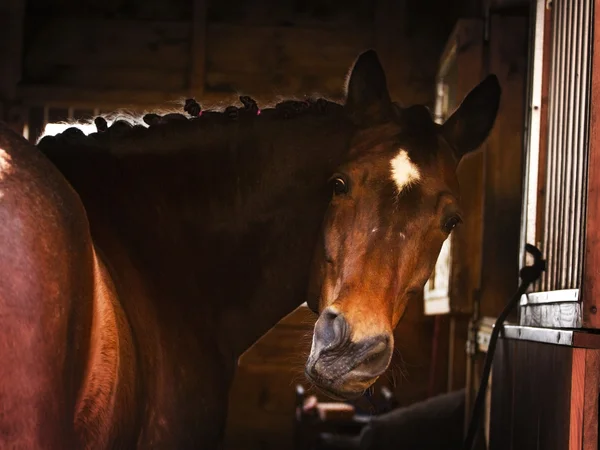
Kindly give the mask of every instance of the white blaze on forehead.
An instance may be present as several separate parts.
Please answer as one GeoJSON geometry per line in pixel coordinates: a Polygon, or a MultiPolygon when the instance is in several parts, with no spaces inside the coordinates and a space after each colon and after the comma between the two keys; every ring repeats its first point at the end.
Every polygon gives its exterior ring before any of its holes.
{"type": "Polygon", "coordinates": [[[402,192],[403,189],[419,181],[421,177],[418,167],[411,161],[406,150],[400,149],[398,153],[391,161],[391,174],[399,192],[402,192]]]}

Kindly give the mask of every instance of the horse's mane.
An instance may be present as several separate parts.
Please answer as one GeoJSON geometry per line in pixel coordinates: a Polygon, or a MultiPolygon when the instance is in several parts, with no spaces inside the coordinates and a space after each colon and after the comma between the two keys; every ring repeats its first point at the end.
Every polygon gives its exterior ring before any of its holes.
{"type": "Polygon", "coordinates": [[[314,117],[341,114],[345,110],[340,104],[322,97],[301,99],[285,99],[261,109],[251,97],[240,96],[241,107],[232,105],[213,109],[203,110],[199,103],[192,99],[186,99],[182,109],[165,109],[158,111],[136,114],[121,110],[100,115],[92,119],[60,123],[68,129],[53,135],[45,132],[36,143],[43,152],[67,152],[83,148],[106,151],[116,154],[145,151],[152,153],[159,152],[161,148],[168,150],[173,145],[165,146],[164,141],[170,139],[177,139],[183,144],[192,139],[198,139],[197,130],[202,130],[204,139],[210,140],[211,131],[249,121],[257,121],[261,122],[292,119],[305,116],[314,117]],[[89,133],[91,126],[95,127],[96,131],[89,133]],[[161,141],[163,145],[157,145],[157,139],[161,141]]]}

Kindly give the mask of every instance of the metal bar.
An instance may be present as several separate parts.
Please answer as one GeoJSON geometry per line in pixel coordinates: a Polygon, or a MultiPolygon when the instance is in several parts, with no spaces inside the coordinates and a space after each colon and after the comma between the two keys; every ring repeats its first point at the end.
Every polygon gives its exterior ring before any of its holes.
{"type": "Polygon", "coordinates": [[[576,42],[577,38],[576,13],[576,8],[579,2],[567,2],[567,20],[568,28],[566,45],[568,51],[566,68],[567,72],[567,83],[565,95],[565,120],[562,125],[565,129],[564,142],[562,152],[564,159],[564,182],[562,186],[564,195],[562,212],[563,218],[563,233],[561,233],[562,249],[562,268],[560,282],[560,287],[570,286],[570,275],[572,267],[572,252],[570,244],[573,231],[571,222],[573,203],[574,166],[574,157],[575,149],[573,144],[574,136],[574,130],[575,92],[577,79],[576,72],[576,42]]]}
{"type": "Polygon", "coordinates": [[[523,225],[521,229],[519,263],[521,267],[526,265],[525,256],[525,243],[537,243],[536,230],[539,162],[540,146],[543,71],[545,10],[545,0],[537,0],[536,7],[532,12],[532,22],[534,26],[532,41],[531,61],[529,87],[530,106],[528,112],[528,127],[526,141],[526,149],[524,161],[524,174],[525,172],[523,203],[523,225]]]}
{"type": "Polygon", "coordinates": [[[581,74],[582,73],[583,43],[583,12],[586,1],[584,0],[580,2],[576,2],[576,13],[574,20],[576,31],[576,36],[574,40],[574,47],[575,59],[573,64],[573,68],[575,75],[575,84],[572,128],[574,129],[573,140],[573,179],[570,187],[572,195],[572,204],[570,209],[569,226],[571,232],[569,236],[570,270],[570,276],[567,287],[574,287],[578,286],[579,270],[579,262],[580,256],[577,250],[577,241],[579,238],[579,230],[580,226],[577,211],[579,210],[581,174],[582,169],[581,152],[582,147],[580,121],[580,110],[582,103],[581,74]]]}
{"type": "MultiPolygon", "coordinates": [[[[547,157],[548,165],[546,175],[546,194],[544,211],[545,211],[544,217],[545,229],[543,244],[543,252],[548,261],[552,261],[554,254],[552,243],[554,236],[553,220],[555,199],[553,186],[555,177],[554,144],[556,137],[556,97],[558,70],[554,70],[558,65],[558,60],[560,53],[558,50],[560,29],[559,24],[560,10],[557,3],[553,9],[552,14],[553,28],[551,60],[551,69],[549,91],[548,134],[547,157]]],[[[543,276],[542,290],[550,290],[552,285],[552,266],[549,262],[548,269],[543,276]]]]}
{"type": "MultiPolygon", "coordinates": [[[[589,162],[591,57],[594,0],[554,0],[552,8],[552,35],[545,38],[552,39],[548,94],[548,112],[547,149],[545,185],[546,193],[542,207],[544,224],[543,236],[539,236],[548,265],[548,269],[541,281],[534,288],[543,292],[556,291],[559,296],[566,291],[581,288],[585,256],[584,243],[586,230],[587,192],[589,162]]],[[[521,230],[521,243],[536,241],[536,221],[537,195],[540,155],[540,129],[541,81],[543,77],[544,8],[543,1],[538,1],[533,16],[534,30],[532,34],[533,50],[529,91],[531,106],[527,120],[528,127],[526,145],[524,192],[524,223],[521,230]]],[[[530,297],[526,302],[533,303],[530,297]]],[[[524,257],[521,253],[521,265],[524,257]]]]}
{"type": "Polygon", "coordinates": [[[541,292],[527,293],[522,296],[520,302],[520,306],[524,306],[534,304],[539,304],[573,302],[577,302],[579,299],[579,289],[566,289],[562,290],[557,290],[541,292]]]}
{"type": "Polygon", "coordinates": [[[503,337],[507,339],[513,339],[531,341],[559,345],[571,346],[573,343],[573,331],[569,330],[542,328],[512,325],[505,325],[503,331],[503,337]]]}
{"type": "Polygon", "coordinates": [[[555,237],[554,244],[556,248],[555,252],[554,267],[554,286],[560,285],[563,271],[563,262],[561,255],[564,251],[562,239],[562,235],[564,232],[564,218],[563,213],[565,205],[565,194],[563,189],[565,181],[565,144],[566,132],[565,128],[568,88],[567,90],[568,78],[569,49],[568,42],[571,30],[568,12],[568,7],[569,1],[561,1],[561,40],[560,44],[561,54],[561,62],[559,68],[559,75],[561,81],[558,87],[559,92],[557,118],[558,139],[555,147],[557,167],[557,175],[554,188],[557,193],[557,210],[555,214],[555,237]]]}

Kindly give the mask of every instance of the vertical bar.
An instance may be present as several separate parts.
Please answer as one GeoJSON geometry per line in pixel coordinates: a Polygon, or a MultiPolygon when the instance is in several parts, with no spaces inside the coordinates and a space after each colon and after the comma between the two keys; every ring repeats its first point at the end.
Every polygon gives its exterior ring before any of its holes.
{"type": "Polygon", "coordinates": [[[544,221],[546,225],[546,232],[544,238],[544,246],[543,250],[548,261],[548,268],[545,279],[544,290],[551,290],[554,283],[554,260],[555,252],[556,204],[558,200],[556,194],[557,175],[556,144],[558,138],[557,117],[559,94],[558,90],[561,82],[561,67],[562,48],[561,44],[563,32],[561,2],[557,0],[553,8],[553,43],[552,52],[551,75],[549,98],[549,125],[548,148],[548,169],[546,177],[546,187],[547,191],[546,202],[546,212],[544,221]]]}
{"type": "Polygon", "coordinates": [[[577,277],[579,255],[577,251],[577,245],[576,240],[578,235],[579,223],[576,218],[579,207],[578,201],[582,167],[580,154],[581,152],[581,139],[582,131],[580,127],[580,122],[579,111],[582,103],[581,80],[582,67],[581,66],[582,57],[583,35],[582,31],[583,27],[582,20],[586,0],[576,3],[576,12],[573,19],[575,24],[576,34],[573,40],[574,53],[573,68],[575,77],[574,84],[572,122],[573,136],[572,140],[573,152],[572,158],[573,162],[573,176],[569,188],[571,192],[572,205],[569,218],[569,227],[571,231],[569,237],[568,243],[569,249],[569,276],[566,288],[577,288],[577,277]]]}
{"type": "Polygon", "coordinates": [[[569,58],[571,54],[569,42],[571,36],[572,26],[569,14],[569,4],[572,2],[563,0],[561,4],[563,12],[561,27],[563,30],[561,45],[562,52],[560,71],[562,78],[562,82],[559,87],[560,92],[558,116],[558,121],[557,125],[559,132],[559,138],[556,143],[557,177],[555,188],[557,192],[558,199],[555,230],[556,232],[554,244],[556,248],[556,256],[554,262],[554,268],[555,276],[553,289],[557,289],[560,286],[564,267],[562,257],[564,254],[563,237],[565,230],[564,210],[566,206],[564,189],[565,183],[566,156],[567,118],[569,71],[569,58]]]}
{"type": "Polygon", "coordinates": [[[570,284],[570,275],[572,267],[572,257],[571,238],[574,228],[570,220],[573,215],[573,193],[575,162],[574,132],[575,92],[577,80],[576,67],[576,54],[578,31],[576,22],[577,6],[580,2],[566,2],[567,8],[567,39],[565,43],[567,48],[566,71],[567,82],[565,92],[565,100],[564,105],[565,117],[562,125],[565,129],[562,153],[564,158],[563,181],[560,187],[563,192],[563,204],[561,209],[563,230],[560,237],[562,249],[561,261],[560,288],[567,288],[570,284]]]}
{"type": "Polygon", "coordinates": [[[524,213],[521,235],[519,262],[521,266],[526,265],[525,256],[525,243],[535,244],[537,239],[536,234],[536,229],[538,185],[538,175],[539,169],[542,97],[544,51],[545,5],[545,0],[537,0],[535,8],[532,12],[533,33],[532,40],[532,50],[530,54],[530,73],[528,98],[530,99],[530,106],[528,112],[528,128],[526,138],[526,149],[524,161],[524,174],[525,172],[523,207],[524,213]]]}
{"type": "MultiPolygon", "coordinates": [[[[553,26],[551,58],[551,64],[548,98],[548,125],[547,148],[547,167],[545,185],[546,193],[544,211],[544,230],[542,251],[549,262],[551,254],[550,241],[551,243],[551,223],[550,219],[551,215],[552,197],[552,193],[550,183],[553,177],[553,152],[552,150],[554,138],[554,114],[555,110],[554,105],[555,79],[557,75],[554,69],[556,67],[557,43],[558,30],[557,9],[556,4],[552,11],[552,20],[553,26]]],[[[547,291],[550,279],[550,266],[542,276],[543,280],[542,290],[547,291]]]]}

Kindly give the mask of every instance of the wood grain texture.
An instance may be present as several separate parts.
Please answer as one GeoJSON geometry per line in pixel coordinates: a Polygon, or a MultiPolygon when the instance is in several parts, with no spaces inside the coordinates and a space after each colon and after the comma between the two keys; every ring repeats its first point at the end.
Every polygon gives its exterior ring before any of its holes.
{"type": "MultiPolygon", "coordinates": [[[[451,312],[471,314],[475,296],[480,287],[482,251],[484,202],[485,180],[485,151],[487,144],[483,144],[482,148],[472,153],[461,162],[457,173],[461,194],[461,207],[464,213],[464,223],[452,232],[452,258],[450,302],[451,312]]],[[[449,87],[452,91],[452,105],[449,105],[452,112],[473,87],[479,83],[483,76],[483,21],[474,19],[463,19],[458,22],[449,41],[442,60],[449,54],[452,46],[456,46],[456,52],[453,73],[450,80],[454,85],[449,87]]]]}
{"type": "Polygon", "coordinates": [[[582,446],[583,422],[583,409],[585,385],[585,363],[586,349],[573,349],[572,364],[570,398],[570,418],[569,441],[569,450],[581,450],[582,446]]]}
{"type": "Polygon", "coordinates": [[[566,302],[564,303],[554,303],[533,305],[527,305],[520,308],[520,325],[527,326],[558,328],[580,328],[582,323],[581,316],[581,304],[578,302],[566,302]]]}
{"type": "Polygon", "coordinates": [[[600,382],[600,341],[595,334],[580,332],[581,336],[587,334],[592,340],[575,342],[575,345],[585,345],[589,348],[563,346],[519,340],[500,339],[493,367],[493,379],[491,421],[491,441],[490,450],[546,449],[551,450],[596,450],[598,446],[598,398],[600,382]]]}
{"type": "Polygon", "coordinates": [[[268,25],[258,26],[207,23],[201,0],[197,0],[193,20],[186,22],[167,22],[117,19],[103,20],[89,18],[83,19],[55,18],[43,21],[31,38],[25,50],[24,79],[25,89],[37,86],[46,87],[48,91],[78,89],[88,92],[87,96],[115,91],[131,92],[125,99],[144,93],[154,98],[156,92],[163,92],[163,96],[189,96],[191,92],[200,101],[205,101],[205,94],[247,94],[270,97],[319,94],[337,99],[342,99],[347,71],[358,54],[373,45],[371,30],[352,27],[331,29],[327,28],[289,27],[268,25]]]}
{"type": "Polygon", "coordinates": [[[572,348],[522,341],[500,339],[493,367],[493,381],[491,418],[490,429],[490,450],[517,450],[526,449],[567,450],[569,443],[571,394],[572,348]]]}
{"type": "Polygon", "coordinates": [[[498,316],[517,287],[519,279],[518,272],[518,265],[522,199],[522,162],[525,110],[523,101],[527,76],[528,21],[526,17],[512,16],[504,16],[493,14],[491,18],[489,53],[490,57],[489,72],[497,74],[502,90],[502,95],[497,119],[487,142],[485,157],[485,196],[483,248],[481,283],[481,315],[498,316]]]}
{"type": "Polygon", "coordinates": [[[347,71],[359,53],[373,44],[370,32],[351,28],[333,29],[263,26],[212,25],[208,27],[206,56],[207,62],[206,80],[207,90],[218,91],[238,91],[282,95],[321,92],[325,95],[341,96],[347,71]]]}
{"type": "Polygon", "coordinates": [[[599,446],[598,431],[598,416],[600,385],[600,351],[596,349],[594,350],[586,350],[585,384],[584,393],[583,418],[583,435],[582,450],[598,450],[599,446]]]}
{"type": "MultiPolygon", "coordinates": [[[[600,305],[600,175],[600,33],[593,33],[592,46],[591,101],[590,105],[588,177],[587,218],[585,241],[585,252],[583,282],[583,326],[589,328],[600,328],[600,313],[597,309],[600,305]]],[[[600,14],[596,13],[593,22],[595,31],[600,29],[600,14]]],[[[596,12],[600,11],[600,0],[594,0],[594,8],[596,12]]]]}

